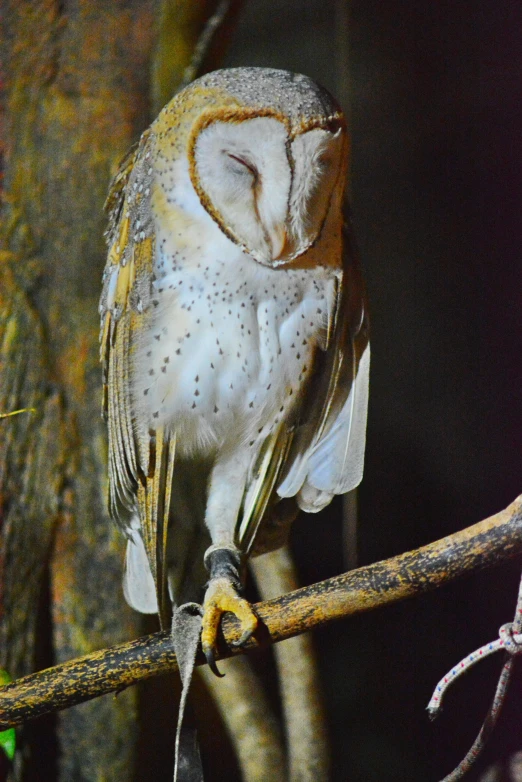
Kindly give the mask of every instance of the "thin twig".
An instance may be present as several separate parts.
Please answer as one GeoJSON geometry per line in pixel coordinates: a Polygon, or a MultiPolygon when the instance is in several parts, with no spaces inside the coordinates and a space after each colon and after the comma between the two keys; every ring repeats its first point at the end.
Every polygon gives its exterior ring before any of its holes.
{"type": "Polygon", "coordinates": [[[154,115],[171,99],[174,94],[196,78],[211,70],[221,67],[241,11],[243,0],[215,0],[200,2],[193,0],[161,0],[159,4],[158,33],[151,65],[152,81],[151,80],[152,108],[154,115]]]}
{"type": "MultiPolygon", "coordinates": [[[[327,580],[255,606],[260,620],[260,631],[246,645],[245,650],[278,642],[341,618],[375,609],[436,588],[466,574],[496,565],[522,553],[522,495],[503,511],[468,528],[416,550],[327,580]]],[[[63,709],[106,693],[123,689],[139,681],[177,668],[170,632],[160,632],[74,660],[15,681],[0,689],[0,730],[15,725],[42,714],[63,709]]],[[[240,652],[230,649],[240,638],[239,624],[231,615],[225,615],[223,622],[224,640],[218,659],[240,652]]],[[[196,664],[205,664],[201,654],[196,664]]]]}
{"type": "Polygon", "coordinates": [[[207,21],[195,46],[191,61],[185,70],[181,87],[182,88],[186,86],[198,76],[202,70],[203,63],[207,56],[215,35],[225,21],[231,9],[232,4],[230,0],[220,0],[215,11],[207,21]]]}
{"type": "Polygon", "coordinates": [[[0,413],[0,419],[3,419],[18,415],[22,413],[36,413],[36,409],[34,408],[21,408],[23,409],[19,409],[6,413],[0,413]]]}

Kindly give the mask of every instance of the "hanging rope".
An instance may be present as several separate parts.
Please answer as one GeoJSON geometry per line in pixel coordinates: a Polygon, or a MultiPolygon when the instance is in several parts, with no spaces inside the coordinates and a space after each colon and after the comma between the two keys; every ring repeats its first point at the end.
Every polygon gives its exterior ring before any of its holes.
{"type": "Polygon", "coordinates": [[[437,685],[427,708],[431,719],[435,719],[439,715],[443,698],[450,685],[460,676],[476,663],[493,653],[503,650],[507,655],[499,679],[494,697],[479,733],[472,746],[462,761],[442,782],[457,782],[463,778],[473,765],[482,752],[497,722],[502,707],[504,703],[512,673],[516,656],[522,653],[522,577],[521,579],[514,622],[500,627],[498,639],[482,647],[468,656],[444,676],[437,685]]]}

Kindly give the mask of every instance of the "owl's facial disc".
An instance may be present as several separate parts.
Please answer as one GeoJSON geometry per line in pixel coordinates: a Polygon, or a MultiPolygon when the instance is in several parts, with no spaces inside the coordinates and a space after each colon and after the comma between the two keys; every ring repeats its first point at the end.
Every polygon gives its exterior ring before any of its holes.
{"type": "Polygon", "coordinates": [[[242,246],[260,262],[269,263],[275,255],[279,254],[284,243],[283,233],[287,214],[291,181],[291,172],[286,150],[287,134],[286,127],[274,117],[257,117],[237,122],[216,121],[203,128],[197,137],[194,149],[194,171],[193,180],[203,205],[229,237],[242,246]]]}
{"type": "Polygon", "coordinates": [[[341,128],[334,132],[321,128],[314,128],[294,138],[291,144],[291,153],[294,164],[293,179],[289,204],[289,226],[293,244],[299,254],[307,250],[316,240],[326,219],[331,202],[333,190],[338,184],[344,189],[344,177],[345,167],[343,157],[345,131],[341,128]]]}
{"type": "Polygon", "coordinates": [[[303,252],[315,241],[324,222],[339,169],[340,147],[336,135],[321,129],[310,130],[290,142],[286,126],[276,118],[264,116],[236,122],[214,121],[203,128],[195,140],[194,151],[193,183],[204,207],[227,235],[258,261],[266,265],[277,265],[287,262],[303,252]]]}

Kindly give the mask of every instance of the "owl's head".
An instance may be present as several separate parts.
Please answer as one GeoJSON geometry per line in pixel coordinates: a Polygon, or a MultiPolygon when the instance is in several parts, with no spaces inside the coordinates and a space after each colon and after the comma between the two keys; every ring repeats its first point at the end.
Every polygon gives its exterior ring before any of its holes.
{"type": "MultiPolygon", "coordinates": [[[[310,248],[317,240],[331,208],[334,194],[344,191],[346,168],[346,128],[342,112],[328,93],[306,77],[275,70],[252,68],[215,71],[187,88],[207,97],[191,129],[188,144],[191,182],[203,206],[227,236],[261,263],[272,266],[289,263],[310,248]]],[[[340,210],[341,198],[335,198],[336,208],[340,210]]]]}

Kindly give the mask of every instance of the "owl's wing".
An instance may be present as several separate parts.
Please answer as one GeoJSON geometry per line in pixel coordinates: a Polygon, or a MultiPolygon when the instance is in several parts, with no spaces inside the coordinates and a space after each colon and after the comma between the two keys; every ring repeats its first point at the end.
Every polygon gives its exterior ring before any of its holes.
{"type": "Polygon", "coordinates": [[[362,479],[364,459],[368,398],[369,360],[368,316],[363,282],[349,230],[345,229],[344,239],[343,270],[338,284],[336,313],[331,337],[325,353],[317,358],[314,378],[304,401],[284,470],[283,479],[276,489],[280,497],[295,497],[300,508],[308,512],[317,512],[327,505],[334,495],[345,493],[356,487],[362,479]]]}
{"type": "Polygon", "coordinates": [[[129,539],[127,559],[126,592],[131,595],[140,588],[133,589],[133,582],[150,583],[150,574],[146,568],[148,562],[155,582],[156,600],[151,599],[151,612],[158,610],[163,622],[167,621],[166,558],[166,540],[176,442],[160,427],[154,430],[140,428],[134,413],[131,389],[131,362],[137,339],[149,321],[154,248],[154,234],[151,219],[147,220],[146,192],[134,185],[144,178],[145,154],[149,135],[146,131],[138,145],[125,158],[111,186],[106,205],[109,215],[108,243],[109,249],[100,304],[101,324],[101,360],[103,367],[103,412],[108,422],[109,444],[109,508],[111,516],[123,527],[129,539]],[[138,556],[144,547],[147,558],[138,556]],[[141,524],[136,526],[136,510],[141,524]],[[140,231],[135,230],[140,216],[140,231]]]}
{"type": "Polygon", "coordinates": [[[265,441],[257,458],[247,486],[237,537],[242,550],[250,553],[254,548],[257,554],[278,547],[281,543],[265,546],[259,544],[258,532],[265,538],[267,518],[271,518],[273,514],[274,495],[292,440],[292,431],[283,420],[265,441]]]}
{"type": "Polygon", "coordinates": [[[313,375],[297,413],[297,420],[283,420],[266,441],[258,457],[247,489],[238,535],[242,549],[256,554],[276,548],[284,542],[289,527],[299,508],[308,512],[317,512],[327,505],[334,495],[348,492],[359,484],[363,474],[368,397],[369,363],[368,315],[363,281],[349,230],[345,228],[343,245],[343,268],[338,280],[335,307],[330,319],[325,351],[317,347],[313,375]]]}

